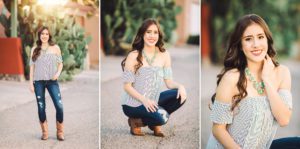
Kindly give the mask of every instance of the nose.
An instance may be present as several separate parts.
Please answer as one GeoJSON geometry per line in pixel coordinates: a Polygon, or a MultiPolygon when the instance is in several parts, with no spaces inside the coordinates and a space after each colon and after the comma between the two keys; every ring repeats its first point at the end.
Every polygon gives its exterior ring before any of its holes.
{"type": "Polygon", "coordinates": [[[156,35],[154,33],[150,33],[150,37],[154,37],[156,35]]]}
{"type": "Polygon", "coordinates": [[[254,37],[253,43],[253,47],[256,48],[259,46],[259,40],[255,38],[254,37]]]}

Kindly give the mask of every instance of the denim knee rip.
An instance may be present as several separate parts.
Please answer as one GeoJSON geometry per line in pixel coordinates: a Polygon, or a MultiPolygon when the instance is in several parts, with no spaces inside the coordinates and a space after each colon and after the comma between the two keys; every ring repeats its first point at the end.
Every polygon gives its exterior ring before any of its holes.
{"type": "Polygon", "coordinates": [[[168,118],[169,120],[169,115],[166,110],[162,109],[158,109],[157,113],[158,112],[161,116],[161,117],[163,120],[164,125],[166,122],[167,124],[168,118]]]}

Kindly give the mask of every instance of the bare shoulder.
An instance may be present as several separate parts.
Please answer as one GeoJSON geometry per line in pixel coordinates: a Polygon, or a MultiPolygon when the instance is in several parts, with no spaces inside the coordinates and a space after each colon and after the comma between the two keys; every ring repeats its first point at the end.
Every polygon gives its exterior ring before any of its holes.
{"type": "Polygon", "coordinates": [[[168,50],[163,51],[165,52],[159,52],[164,56],[162,57],[169,58],[170,56],[170,54],[168,50]]]}
{"type": "Polygon", "coordinates": [[[136,59],[138,56],[138,51],[136,50],[132,51],[128,54],[128,55],[125,62],[125,69],[130,70],[134,70],[134,66],[138,63],[136,59]]]}
{"type": "Polygon", "coordinates": [[[240,74],[239,70],[235,68],[236,69],[232,69],[226,72],[223,77],[221,81],[225,81],[227,83],[232,84],[236,84],[238,81],[240,74]]]}
{"type": "Polygon", "coordinates": [[[132,51],[128,54],[127,59],[128,60],[136,60],[136,59],[138,56],[138,52],[139,51],[136,50],[132,51]]]}
{"type": "Polygon", "coordinates": [[[279,88],[286,89],[290,89],[291,87],[291,76],[290,71],[288,67],[284,65],[280,65],[276,68],[277,70],[278,81],[279,79],[280,81],[281,79],[279,88]]]}
{"type": "Polygon", "coordinates": [[[288,67],[284,65],[280,64],[277,68],[279,74],[285,75],[290,74],[290,71],[288,67]]]}
{"type": "Polygon", "coordinates": [[[170,67],[171,65],[171,59],[170,54],[168,50],[163,51],[165,52],[160,52],[162,56],[161,56],[164,62],[164,67],[170,67]]]}
{"type": "Polygon", "coordinates": [[[216,100],[227,103],[231,103],[232,101],[232,97],[238,93],[237,84],[237,83],[239,79],[240,74],[238,70],[237,69],[233,69],[228,71],[223,75],[223,76],[217,88],[216,95],[216,100]]]}
{"type": "Polygon", "coordinates": [[[53,47],[56,52],[60,52],[61,51],[59,46],[58,46],[56,43],[53,47]]]}

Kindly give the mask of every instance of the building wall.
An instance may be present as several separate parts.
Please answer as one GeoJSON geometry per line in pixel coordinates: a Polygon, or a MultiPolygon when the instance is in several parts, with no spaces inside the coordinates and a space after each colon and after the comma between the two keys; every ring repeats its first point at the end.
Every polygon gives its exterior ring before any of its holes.
{"type": "Polygon", "coordinates": [[[88,48],[89,52],[88,50],[89,56],[88,54],[90,66],[88,67],[93,68],[94,68],[98,69],[99,63],[99,40],[100,42],[99,33],[99,14],[98,16],[94,16],[90,18],[86,19],[84,27],[86,31],[86,35],[90,35],[92,36],[92,40],[90,44],[89,42],[88,48]]]}
{"type": "Polygon", "coordinates": [[[198,10],[195,8],[200,8],[200,3],[198,0],[176,0],[175,3],[182,8],[182,10],[176,17],[177,23],[177,27],[176,31],[178,38],[176,45],[181,45],[185,44],[190,34],[195,35],[200,34],[200,9],[198,10]],[[199,24],[199,25],[195,25],[195,23],[198,24],[199,24]],[[197,7],[194,6],[196,5],[197,7]]]}

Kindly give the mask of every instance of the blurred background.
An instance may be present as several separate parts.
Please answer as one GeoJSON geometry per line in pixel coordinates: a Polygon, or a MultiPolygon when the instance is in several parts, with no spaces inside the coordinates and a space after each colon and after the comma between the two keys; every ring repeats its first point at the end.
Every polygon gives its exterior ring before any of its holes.
{"type": "Polygon", "coordinates": [[[159,23],[164,33],[164,41],[171,44],[181,45],[188,44],[199,45],[199,35],[200,31],[199,24],[200,20],[199,13],[200,9],[198,0],[142,0],[138,1],[132,0],[103,0],[101,3],[101,40],[102,42],[101,47],[104,55],[122,55],[127,54],[127,52],[131,50],[131,44],[136,34],[139,27],[146,18],[155,18],[159,23]]]}
{"type": "Polygon", "coordinates": [[[101,148],[171,148],[199,148],[199,58],[200,10],[200,2],[197,0],[108,0],[101,0],[101,7],[101,88],[101,148]],[[131,49],[131,43],[143,21],[148,18],[155,18],[159,23],[164,34],[165,47],[171,55],[174,80],[175,80],[185,85],[187,91],[188,97],[186,104],[172,115],[168,123],[162,127],[167,137],[163,138],[152,137],[152,132],[146,128],[142,130],[148,134],[144,137],[133,137],[129,132],[129,127],[127,122],[127,118],[123,113],[121,105],[121,94],[123,89],[121,62],[131,49]]]}
{"type": "Polygon", "coordinates": [[[37,29],[42,26],[48,26],[49,28],[55,43],[58,44],[62,52],[64,63],[64,67],[60,79],[64,81],[71,80],[73,75],[77,74],[82,70],[91,68],[98,69],[99,57],[99,39],[98,35],[99,17],[99,0],[0,0],[0,44],[1,50],[0,78],[9,75],[18,75],[19,78],[23,76],[28,80],[29,68],[29,62],[30,50],[34,45],[37,38],[37,29]],[[10,67],[15,67],[20,69],[18,70],[11,70],[10,67]],[[14,48],[8,43],[19,45],[14,48]]]}
{"type": "Polygon", "coordinates": [[[215,93],[216,83],[216,77],[220,72],[223,66],[222,64],[230,34],[233,31],[235,24],[239,18],[247,14],[254,13],[262,17],[268,25],[273,36],[274,44],[277,54],[277,58],[281,64],[288,66],[291,72],[292,78],[293,110],[292,118],[290,124],[286,127],[278,129],[276,136],[276,138],[300,135],[300,131],[299,127],[300,121],[299,117],[296,116],[300,114],[299,105],[300,107],[300,102],[296,99],[300,98],[299,90],[300,74],[299,66],[300,64],[300,28],[299,24],[300,20],[300,0],[263,0],[253,0],[249,1],[243,0],[225,0],[221,1],[215,0],[202,0],[201,5],[201,67],[202,65],[201,74],[201,147],[205,148],[209,136],[211,132],[211,128],[212,124],[209,118],[210,112],[208,108],[208,104],[212,95],[215,93]]]}

